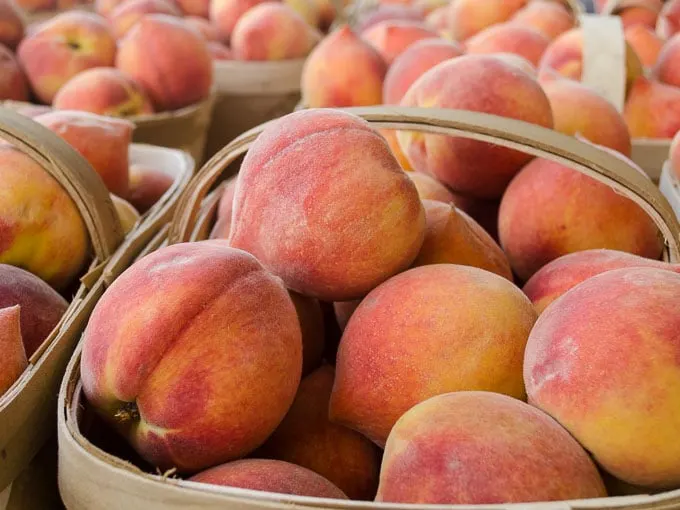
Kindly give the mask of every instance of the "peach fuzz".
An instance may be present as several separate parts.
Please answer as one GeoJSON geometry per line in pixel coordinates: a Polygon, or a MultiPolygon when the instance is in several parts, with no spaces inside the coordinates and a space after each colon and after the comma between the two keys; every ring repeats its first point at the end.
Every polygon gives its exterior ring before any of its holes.
{"type": "Polygon", "coordinates": [[[310,54],[304,65],[301,80],[302,99],[305,106],[313,108],[329,107],[368,106],[382,104],[382,93],[383,83],[388,65],[375,49],[356,35],[350,27],[346,25],[336,30],[321,41],[310,54]]]}
{"type": "Polygon", "coordinates": [[[115,66],[134,79],[145,89],[157,111],[174,110],[197,103],[209,96],[213,81],[213,64],[206,42],[201,35],[184,23],[181,19],[168,15],[145,15],[127,34],[120,42],[115,66]]]}
{"type": "Polygon", "coordinates": [[[486,270],[513,281],[513,277],[509,262],[501,249],[489,234],[476,222],[469,216],[453,205],[431,200],[423,200],[423,204],[426,214],[426,231],[424,243],[413,264],[413,267],[436,264],[455,264],[475,267],[486,270]]]}
{"type": "Polygon", "coordinates": [[[336,485],[351,499],[369,501],[375,497],[380,466],[379,450],[371,441],[354,431],[328,421],[328,406],[334,380],[335,372],[331,366],[325,364],[303,379],[293,404],[281,424],[258,452],[267,457],[289,462],[309,469],[321,475],[336,485]]]}
{"type": "Polygon", "coordinates": [[[578,135],[589,140],[594,143],[611,148],[630,158],[631,152],[631,140],[625,120],[622,115],[609,101],[592,89],[575,81],[567,80],[555,80],[542,86],[550,102],[553,114],[554,130],[569,135],[578,135]]]}
{"type": "Polygon", "coordinates": [[[19,64],[10,50],[6,47],[0,44],[0,101],[4,100],[29,101],[29,93],[27,81],[19,64]]]}
{"type": "Polygon", "coordinates": [[[434,200],[446,203],[451,203],[455,201],[454,195],[442,184],[435,179],[425,174],[416,172],[412,172],[407,174],[414,184],[421,200],[434,200]]]}
{"type": "Polygon", "coordinates": [[[464,51],[459,44],[441,39],[426,39],[414,43],[393,61],[388,70],[383,85],[383,100],[385,104],[398,104],[415,81],[427,71],[443,61],[463,55],[464,51]]]}
{"type": "Polygon", "coordinates": [[[669,155],[669,162],[671,170],[676,178],[680,180],[680,129],[673,138],[670,148],[669,155]]]}
{"type": "Polygon", "coordinates": [[[678,335],[680,320],[676,305],[680,297],[680,274],[656,268],[625,268],[609,271],[589,279],[569,291],[545,309],[532,332],[526,350],[524,375],[530,401],[560,422],[593,456],[606,471],[629,484],[661,489],[680,486],[680,444],[673,439],[680,428],[680,363],[678,355],[678,335]]]}
{"type": "MultiPolygon", "coordinates": [[[[411,106],[471,110],[520,120],[549,128],[553,126],[552,113],[548,99],[537,81],[516,67],[490,55],[466,55],[440,63],[421,76],[411,87],[400,104],[404,106],[411,106]]],[[[433,176],[457,192],[478,198],[491,199],[500,197],[512,178],[531,157],[516,151],[486,143],[460,138],[404,131],[400,131],[397,135],[401,147],[415,169],[433,176]]]]}
{"type": "Polygon", "coordinates": [[[668,85],[672,85],[676,87],[680,87],[680,73],[677,69],[680,58],[680,33],[667,41],[664,45],[658,57],[656,64],[653,69],[653,76],[661,82],[668,85]]]}
{"type": "Polygon", "coordinates": [[[35,117],[35,121],[45,126],[57,134],[72,146],[90,163],[110,192],[122,197],[127,195],[129,188],[129,159],[128,152],[132,139],[134,124],[130,121],[97,115],[85,112],[63,110],[48,113],[35,117]]]}
{"type": "Polygon", "coordinates": [[[352,315],[345,329],[340,344],[336,364],[337,373],[330,403],[330,420],[356,430],[382,447],[395,423],[411,407],[433,396],[453,391],[476,390],[496,391],[518,398],[526,396],[522,380],[522,360],[525,344],[536,317],[532,304],[520,290],[505,278],[478,268],[451,264],[438,264],[415,268],[395,276],[369,293],[352,315]],[[456,299],[451,300],[451,289],[455,289],[456,299]]]}
{"type": "Polygon", "coordinates": [[[8,145],[1,145],[0,153],[0,216],[3,220],[0,229],[0,263],[23,267],[59,291],[69,285],[78,274],[86,261],[89,247],[88,233],[78,210],[67,192],[41,166],[28,156],[8,145]]]}
{"type": "Polygon", "coordinates": [[[181,16],[181,12],[174,4],[164,0],[126,0],[112,11],[108,18],[113,30],[116,39],[121,39],[143,16],[151,14],[163,14],[173,16],[181,16]]]}
{"type": "Polygon", "coordinates": [[[426,39],[439,39],[439,34],[422,23],[410,21],[383,21],[372,26],[361,33],[361,37],[375,48],[380,54],[388,65],[388,66],[411,45],[418,41],[426,39]]]}
{"type": "Polygon", "coordinates": [[[557,259],[546,265],[540,270],[526,283],[523,290],[534,304],[539,314],[549,305],[572,288],[586,280],[592,277],[610,270],[631,267],[646,267],[669,270],[680,273],[680,265],[667,263],[642,257],[619,251],[602,249],[582,251],[566,255],[557,259]]]}
{"type": "Polygon", "coordinates": [[[502,200],[499,215],[499,231],[501,244],[515,272],[524,282],[545,265],[561,256],[580,251],[597,248],[618,250],[649,258],[659,258],[663,243],[656,225],[636,203],[616,192],[608,186],[577,171],[547,160],[537,159],[527,165],[510,184],[502,200]]]}
{"type": "Polygon", "coordinates": [[[313,109],[292,113],[278,120],[263,131],[246,155],[238,175],[229,242],[232,246],[249,251],[292,290],[327,301],[351,300],[362,296],[389,277],[407,268],[416,256],[423,242],[425,217],[415,186],[400,168],[384,140],[366,121],[345,112],[323,109],[313,109]]]}
{"type": "Polygon", "coordinates": [[[245,459],[217,466],[193,476],[189,480],[195,482],[283,494],[336,499],[347,499],[346,495],[328,480],[306,468],[282,461],[263,459],[245,459]]]}
{"type": "Polygon", "coordinates": [[[662,39],[668,39],[680,31],[680,0],[667,0],[664,4],[662,9],[658,17],[656,28],[657,32],[662,39]]]}
{"type": "Polygon", "coordinates": [[[96,114],[117,117],[128,117],[153,113],[153,107],[144,90],[131,78],[115,68],[95,68],[82,72],[64,84],[54,98],[53,107],[62,110],[77,110],[89,112],[96,114]]]}
{"type": "Polygon", "coordinates": [[[295,307],[302,334],[302,376],[304,377],[319,367],[323,357],[325,337],[324,320],[320,304],[318,300],[290,291],[290,297],[295,307]]]}
{"type": "Polygon", "coordinates": [[[60,321],[68,306],[64,298],[41,279],[29,272],[14,266],[0,263],[0,308],[5,308],[17,305],[21,307],[20,319],[21,333],[26,354],[30,357],[40,346],[60,321]]]}
{"type": "Polygon", "coordinates": [[[185,23],[190,26],[196,30],[203,36],[206,41],[213,42],[218,42],[220,41],[218,32],[216,27],[206,19],[196,16],[188,16],[184,18],[185,23]]]}
{"type": "Polygon", "coordinates": [[[209,41],[208,44],[208,50],[213,60],[233,60],[233,54],[230,48],[219,42],[209,41]]]}
{"type": "Polygon", "coordinates": [[[0,45],[4,45],[13,50],[17,47],[24,35],[24,19],[20,7],[16,4],[14,0],[0,0],[0,45]]]}
{"type": "Polygon", "coordinates": [[[630,134],[634,138],[648,138],[671,139],[680,129],[680,88],[662,83],[645,77],[640,77],[633,84],[624,108],[624,115],[630,134]]]}
{"type": "Polygon", "coordinates": [[[491,26],[507,21],[526,5],[527,0],[455,0],[449,4],[448,23],[448,29],[453,39],[459,41],[463,41],[491,26]]]}
{"type": "Polygon", "coordinates": [[[269,0],[211,0],[209,6],[209,20],[217,29],[219,35],[222,42],[229,43],[234,28],[239,19],[249,10],[255,6],[269,0]]]}
{"type": "Polygon", "coordinates": [[[28,365],[27,357],[22,341],[20,325],[20,305],[0,309],[0,366],[2,366],[0,373],[0,397],[18,380],[28,365]]]}
{"type": "Polygon", "coordinates": [[[181,472],[193,472],[244,456],[262,444],[278,425],[291,405],[301,377],[302,349],[300,328],[294,307],[286,290],[278,279],[267,272],[255,258],[220,241],[205,241],[170,246],[152,253],[131,266],[108,288],[95,308],[84,334],[81,367],[83,387],[89,401],[103,417],[128,439],[137,452],[151,464],[162,469],[176,468],[181,472]]]}
{"type": "Polygon", "coordinates": [[[274,2],[265,2],[252,8],[240,17],[233,30],[231,37],[231,49],[236,60],[262,61],[289,60],[305,57],[321,39],[321,35],[318,30],[308,25],[295,11],[285,4],[274,2]]]}
{"type": "Polygon", "coordinates": [[[397,503],[483,505],[493,504],[541,502],[597,498],[607,496],[603,482],[594,463],[580,445],[552,418],[534,407],[506,396],[488,392],[468,391],[436,396],[412,408],[397,422],[387,441],[376,501],[397,503]]]}
{"type": "Polygon", "coordinates": [[[533,28],[545,35],[548,39],[552,40],[567,31],[573,28],[575,24],[573,16],[559,3],[540,0],[532,0],[525,7],[520,10],[511,18],[510,22],[521,26],[533,28]]]}
{"type": "Polygon", "coordinates": [[[232,212],[235,188],[237,181],[236,176],[235,178],[230,179],[224,187],[219,202],[216,215],[216,220],[211,232],[210,237],[212,239],[228,239],[230,231],[232,218],[232,212]]]}
{"type": "Polygon", "coordinates": [[[176,3],[185,17],[195,17],[207,20],[209,18],[210,0],[175,0],[176,3]]]}
{"type": "Polygon", "coordinates": [[[129,168],[129,189],[128,193],[124,198],[128,201],[142,214],[149,210],[170,188],[175,180],[171,176],[159,169],[136,163],[132,163],[129,168]]]}
{"type": "Polygon", "coordinates": [[[25,38],[18,47],[17,55],[32,88],[38,99],[44,103],[50,104],[61,86],[77,74],[87,69],[98,67],[107,67],[113,65],[116,52],[116,43],[108,24],[101,16],[81,11],[70,11],[58,15],[40,25],[36,32],[25,38]]]}
{"type": "Polygon", "coordinates": [[[465,46],[467,54],[491,54],[501,52],[513,53],[522,56],[535,66],[539,64],[541,57],[549,45],[551,41],[540,32],[532,28],[524,27],[510,23],[503,23],[489,28],[470,38],[465,42],[465,46]]]}
{"type": "Polygon", "coordinates": [[[643,25],[634,25],[625,29],[625,37],[627,42],[639,57],[642,64],[647,68],[652,68],[656,63],[663,47],[664,41],[650,28],[643,25]]]}

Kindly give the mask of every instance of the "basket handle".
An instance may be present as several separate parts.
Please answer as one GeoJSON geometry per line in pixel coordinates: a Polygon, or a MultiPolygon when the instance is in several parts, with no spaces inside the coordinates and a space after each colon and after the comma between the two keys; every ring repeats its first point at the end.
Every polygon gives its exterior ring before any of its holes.
{"type": "Polygon", "coordinates": [[[7,141],[34,159],[65,189],[76,205],[86,225],[91,241],[96,259],[103,262],[113,253],[124,237],[121,225],[107,189],[98,175],[84,158],[66,142],[50,130],[34,121],[7,108],[0,107],[0,139],[7,141]]]}
{"type": "MultiPolygon", "coordinates": [[[[417,131],[455,136],[493,143],[561,163],[596,179],[639,204],[656,223],[666,241],[666,258],[673,262],[680,261],[680,224],[667,200],[647,177],[621,158],[572,137],[530,123],[482,113],[469,111],[389,106],[346,108],[342,110],[361,116],[377,128],[417,131]]],[[[245,153],[264,128],[275,120],[246,132],[231,142],[209,160],[197,174],[181,196],[169,233],[169,244],[189,241],[198,217],[201,202],[223,171],[241,155],[245,153]]]]}

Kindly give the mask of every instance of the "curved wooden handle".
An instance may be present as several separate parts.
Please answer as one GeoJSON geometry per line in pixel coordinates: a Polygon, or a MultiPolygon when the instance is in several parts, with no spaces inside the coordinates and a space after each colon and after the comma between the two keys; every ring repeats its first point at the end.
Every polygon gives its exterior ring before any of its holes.
{"type": "MultiPolygon", "coordinates": [[[[680,262],[680,225],[669,203],[649,179],[622,159],[572,137],[532,124],[512,119],[470,111],[388,106],[348,108],[342,110],[361,116],[377,128],[382,128],[425,132],[456,136],[492,143],[558,162],[603,182],[640,205],[655,222],[666,240],[668,261],[680,262]]],[[[265,127],[275,120],[247,132],[231,142],[206,163],[189,185],[180,199],[169,233],[169,244],[189,241],[198,216],[201,202],[224,169],[245,152],[265,127]]]]}
{"type": "Polygon", "coordinates": [[[34,159],[65,189],[76,205],[87,227],[96,258],[100,261],[107,260],[125,237],[118,216],[107,189],[98,175],[78,152],[52,131],[28,118],[7,108],[0,108],[0,138],[10,143],[34,159]]]}

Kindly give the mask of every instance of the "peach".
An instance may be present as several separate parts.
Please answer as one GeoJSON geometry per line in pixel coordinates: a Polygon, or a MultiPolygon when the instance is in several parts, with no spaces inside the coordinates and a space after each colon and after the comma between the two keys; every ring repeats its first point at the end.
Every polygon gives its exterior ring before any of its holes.
{"type": "Polygon", "coordinates": [[[17,54],[31,86],[38,99],[44,103],[51,103],[58,90],[73,77],[84,70],[96,67],[107,67],[113,65],[116,52],[116,43],[107,22],[100,16],[82,11],[70,11],[58,15],[40,25],[36,32],[25,38],[19,45],[17,54]]]}
{"type": "Polygon", "coordinates": [[[211,240],[219,238],[228,240],[230,231],[232,218],[232,211],[235,189],[237,180],[233,177],[226,185],[223,190],[218,206],[216,220],[210,235],[211,240]]]}
{"type": "Polygon", "coordinates": [[[520,10],[511,18],[510,22],[522,26],[532,28],[539,31],[549,39],[552,40],[567,31],[573,28],[575,24],[573,16],[559,3],[540,0],[531,0],[526,6],[520,10]]]}
{"type": "Polygon", "coordinates": [[[302,361],[301,333],[294,306],[281,282],[262,268],[255,258],[220,241],[204,241],[165,247],[137,261],[109,286],[94,310],[84,334],[81,367],[83,386],[86,396],[99,413],[123,435],[143,458],[162,469],[176,468],[181,472],[193,472],[244,456],[262,444],[278,425],[291,405],[300,380],[302,361]]]}
{"type": "Polygon", "coordinates": [[[502,199],[499,216],[499,231],[501,244],[515,272],[524,282],[545,265],[555,259],[573,252],[599,248],[618,250],[649,258],[659,259],[663,243],[656,225],[637,204],[595,179],[557,163],[538,158],[527,165],[511,183],[502,199]]]}
{"type": "Polygon", "coordinates": [[[498,215],[500,204],[500,200],[484,200],[471,197],[456,193],[453,193],[453,205],[464,212],[477,222],[487,232],[491,235],[493,239],[498,240],[498,215]]]}
{"type": "Polygon", "coordinates": [[[356,432],[328,421],[328,409],[335,373],[334,368],[325,364],[303,379],[295,399],[288,413],[280,425],[259,451],[262,455],[301,466],[311,470],[326,478],[342,490],[351,500],[373,500],[376,492],[380,465],[379,449],[370,441],[356,432]]]}
{"type": "Polygon", "coordinates": [[[29,93],[27,81],[19,64],[10,50],[0,43],[0,101],[4,100],[29,101],[29,93]]]}
{"type": "Polygon", "coordinates": [[[231,49],[219,42],[210,41],[208,43],[208,50],[213,60],[233,60],[233,55],[231,49]]]}
{"type": "Polygon", "coordinates": [[[26,353],[23,346],[20,325],[20,306],[14,306],[0,309],[0,366],[2,366],[2,370],[0,370],[0,397],[18,380],[28,365],[26,353]]]}
{"type": "Polygon", "coordinates": [[[203,36],[206,41],[213,42],[219,42],[219,35],[216,27],[206,19],[196,16],[188,16],[184,18],[185,23],[192,27],[196,30],[203,36]]]}
{"type": "Polygon", "coordinates": [[[330,420],[358,431],[379,445],[384,445],[390,431],[399,418],[413,406],[433,396],[453,391],[476,390],[496,391],[521,399],[525,394],[522,378],[522,360],[525,344],[536,317],[532,304],[524,294],[507,279],[479,268],[450,264],[439,264],[419,267],[395,276],[369,293],[354,312],[343,333],[336,362],[337,373],[330,403],[330,420]],[[451,299],[451,289],[455,289],[456,299],[451,299]]]}
{"type": "Polygon", "coordinates": [[[397,130],[382,129],[378,131],[385,139],[391,151],[397,160],[403,170],[410,173],[414,170],[400,146],[397,137],[397,130]]]}
{"type": "Polygon", "coordinates": [[[555,130],[568,135],[579,135],[597,144],[611,148],[630,158],[631,152],[631,140],[625,120],[622,115],[609,101],[590,88],[577,82],[569,80],[557,80],[552,82],[544,84],[543,88],[550,102],[553,114],[555,130]]]}
{"type": "Polygon", "coordinates": [[[253,7],[268,0],[213,0],[209,2],[209,18],[212,24],[217,28],[220,38],[223,42],[228,43],[231,37],[234,28],[240,17],[253,7]]]}
{"type": "Polygon", "coordinates": [[[319,27],[321,22],[321,14],[317,5],[313,0],[284,0],[284,4],[288,6],[304,19],[307,24],[312,27],[319,27]]]}
{"type": "Polygon", "coordinates": [[[89,239],[85,225],[76,206],[69,195],[41,166],[28,156],[7,144],[0,147],[0,193],[0,263],[22,267],[39,277],[58,291],[69,285],[78,274],[86,261],[89,247],[89,239]]]}
{"type": "Polygon", "coordinates": [[[333,303],[334,316],[339,327],[341,331],[344,331],[352,315],[361,302],[360,298],[359,300],[350,301],[338,302],[333,303]]]}
{"type": "MultiPolygon", "coordinates": [[[[583,62],[583,34],[581,29],[575,28],[562,34],[554,40],[544,53],[539,66],[539,71],[548,68],[554,69],[563,76],[577,81],[581,81],[583,62]]],[[[629,90],[634,80],[643,75],[643,68],[639,58],[628,43],[626,46],[626,61],[627,87],[629,90]]]]}
{"type": "Polygon", "coordinates": [[[195,17],[206,20],[209,18],[210,6],[210,0],[175,0],[178,6],[184,15],[188,17],[195,17]]]}
{"type": "Polygon", "coordinates": [[[31,273],[17,267],[5,264],[0,264],[0,308],[7,308],[17,305],[21,307],[20,321],[21,325],[21,334],[26,355],[31,357],[56,326],[67,309],[68,305],[64,298],[45,282],[31,273]]]}
{"type": "Polygon", "coordinates": [[[128,193],[124,198],[128,201],[142,214],[149,210],[170,188],[175,180],[168,174],[159,169],[140,164],[134,163],[129,166],[129,189],[128,193]]]}
{"type": "Polygon", "coordinates": [[[128,152],[132,137],[134,124],[126,120],[101,116],[85,112],[64,110],[47,113],[39,116],[34,119],[56,133],[75,148],[93,167],[111,193],[121,196],[126,196],[129,188],[129,161],[128,152]]]}
{"type": "Polygon", "coordinates": [[[52,11],[56,10],[57,6],[57,0],[16,0],[17,5],[26,13],[31,13],[43,11],[52,11]]]}
{"type": "Polygon", "coordinates": [[[668,39],[680,31],[680,0],[667,0],[664,4],[662,9],[658,17],[656,29],[659,36],[663,39],[668,39]]]}
{"type": "Polygon", "coordinates": [[[132,231],[140,217],[139,212],[127,201],[113,194],[111,194],[112,201],[117,213],[124,233],[127,234],[132,231]]]}
{"type": "Polygon", "coordinates": [[[126,0],[112,11],[109,16],[109,20],[111,24],[116,39],[121,39],[136,23],[140,21],[143,16],[151,14],[163,14],[171,16],[181,16],[181,11],[172,3],[162,0],[126,0]]]}
{"type": "MultiPolygon", "coordinates": [[[[402,100],[401,105],[478,111],[521,120],[549,128],[553,126],[552,113],[548,99],[537,81],[516,67],[490,55],[466,55],[436,65],[414,83],[402,100]]],[[[513,150],[482,142],[439,135],[400,131],[397,135],[402,148],[416,170],[430,174],[457,192],[479,198],[491,199],[500,197],[512,178],[531,157],[513,150]]]]}
{"type": "Polygon", "coordinates": [[[440,39],[437,32],[429,28],[422,23],[410,21],[384,21],[374,25],[362,32],[361,37],[374,47],[380,54],[388,65],[389,65],[400,55],[415,42],[427,39],[440,39]]]}
{"type": "Polygon", "coordinates": [[[107,116],[120,117],[128,117],[153,113],[153,107],[145,92],[138,83],[120,71],[114,68],[95,68],[82,72],[64,84],[54,97],[53,107],[62,110],[79,110],[107,116]]]}
{"type": "Polygon", "coordinates": [[[507,21],[526,5],[527,0],[455,0],[449,4],[448,28],[454,40],[463,41],[493,25],[507,21]]]}
{"type": "Polygon", "coordinates": [[[513,277],[509,262],[501,249],[487,232],[469,216],[453,205],[431,200],[423,200],[423,204],[426,214],[426,236],[422,247],[412,266],[419,266],[437,264],[455,264],[475,267],[486,270],[513,281],[513,277]]]}
{"type": "Polygon", "coordinates": [[[157,111],[175,110],[199,102],[209,96],[213,81],[212,59],[206,43],[200,34],[189,27],[180,19],[165,15],[146,15],[134,26],[120,42],[115,66],[136,80],[147,92],[157,111]]]}
{"type": "Polygon", "coordinates": [[[628,28],[639,25],[644,26],[653,31],[656,27],[662,4],[660,0],[649,0],[648,5],[637,7],[632,7],[626,8],[619,12],[619,16],[625,29],[628,28]]]}
{"type": "Polygon", "coordinates": [[[290,290],[290,297],[295,307],[301,330],[302,338],[302,356],[303,360],[302,369],[302,375],[306,376],[320,366],[322,361],[325,341],[324,334],[325,332],[323,315],[320,304],[316,299],[307,297],[290,290]]]}
{"type": "Polygon", "coordinates": [[[284,4],[276,2],[265,2],[252,8],[240,17],[233,30],[231,37],[231,47],[235,59],[260,61],[287,60],[305,57],[321,39],[321,35],[318,30],[310,26],[291,8],[284,4]]]}
{"type": "Polygon", "coordinates": [[[663,83],[675,86],[680,88],[680,73],[676,70],[680,61],[680,33],[667,41],[659,54],[656,64],[653,69],[653,76],[663,83]]]}
{"type": "Polygon", "coordinates": [[[306,468],[282,461],[262,459],[245,459],[217,466],[193,476],[190,481],[208,484],[227,486],[274,493],[337,499],[347,499],[346,495],[328,480],[306,468]]]}
{"type": "Polygon", "coordinates": [[[680,129],[673,138],[670,148],[669,155],[669,160],[670,168],[673,173],[677,179],[680,179],[680,129]]]}
{"type": "Polygon", "coordinates": [[[535,66],[539,64],[541,57],[549,45],[551,41],[540,32],[534,29],[521,26],[511,23],[503,23],[489,28],[468,39],[465,44],[467,54],[491,54],[501,52],[513,53],[524,57],[535,66]]]}
{"type": "Polygon", "coordinates": [[[450,3],[450,0],[414,0],[411,5],[416,9],[427,15],[438,9],[442,7],[448,7],[450,3]]]}
{"type": "Polygon", "coordinates": [[[301,79],[302,100],[305,106],[313,108],[327,107],[368,106],[382,104],[382,86],[388,66],[378,52],[370,45],[359,38],[346,24],[332,33],[321,41],[310,54],[304,66],[301,79]]]}
{"type": "Polygon", "coordinates": [[[680,401],[680,363],[677,356],[680,319],[675,306],[680,296],[680,274],[656,268],[624,268],[609,271],[591,278],[576,286],[546,308],[531,333],[526,349],[524,376],[530,401],[560,422],[593,456],[606,471],[629,484],[662,489],[680,486],[680,444],[672,439],[680,428],[680,416],[677,412],[680,401]]]}
{"type": "Polygon", "coordinates": [[[634,25],[625,29],[625,37],[627,42],[639,57],[642,64],[648,68],[652,68],[656,63],[663,46],[664,42],[653,30],[646,26],[642,25],[634,25]]]}
{"type": "Polygon", "coordinates": [[[427,71],[436,65],[446,60],[460,56],[465,52],[457,43],[439,39],[424,39],[413,44],[394,60],[387,72],[383,85],[383,100],[385,104],[399,104],[403,97],[414,82],[427,71]]]}
{"type": "Polygon", "coordinates": [[[631,267],[646,267],[664,269],[680,273],[680,265],[673,265],[660,261],[641,257],[624,252],[612,250],[600,249],[581,251],[563,256],[546,265],[529,279],[523,290],[531,300],[540,314],[553,302],[575,286],[592,277],[610,270],[631,267]]]}
{"type": "Polygon", "coordinates": [[[538,73],[535,65],[524,57],[516,53],[497,52],[490,55],[501,60],[506,63],[514,66],[521,70],[533,78],[537,78],[538,73]]]}
{"type": "Polygon", "coordinates": [[[436,9],[429,13],[425,19],[426,24],[440,33],[447,30],[448,26],[448,14],[449,6],[443,6],[436,9]]]}
{"type": "Polygon", "coordinates": [[[634,82],[627,99],[624,110],[624,115],[630,134],[634,138],[648,138],[671,139],[680,129],[680,88],[664,84],[652,79],[641,77],[634,82]]]}
{"type": "Polygon", "coordinates": [[[12,50],[16,49],[19,43],[24,36],[24,20],[19,6],[12,0],[0,0],[0,45],[6,46],[12,50]]]}
{"type": "Polygon", "coordinates": [[[414,184],[421,200],[434,200],[446,203],[451,203],[455,201],[455,197],[446,187],[435,179],[425,174],[414,172],[407,174],[414,184]]]}
{"type": "Polygon", "coordinates": [[[313,0],[319,13],[319,20],[320,18],[319,28],[324,32],[328,32],[336,18],[336,6],[340,4],[344,8],[351,4],[351,0],[313,0]]]}
{"type": "Polygon", "coordinates": [[[560,425],[544,413],[522,402],[503,395],[488,392],[468,391],[436,396],[415,406],[400,418],[388,438],[376,501],[399,503],[479,505],[557,501],[606,497],[605,487],[596,467],[586,452],[560,425]]]}
{"type": "Polygon", "coordinates": [[[393,4],[388,4],[380,3],[372,9],[365,12],[359,12],[356,21],[353,25],[356,31],[360,33],[379,23],[386,21],[399,21],[424,22],[424,14],[422,10],[411,5],[393,4]]]}
{"type": "Polygon", "coordinates": [[[127,0],[94,0],[94,11],[101,16],[108,17],[115,8],[127,0]]]}
{"type": "Polygon", "coordinates": [[[398,165],[383,138],[363,120],[345,112],[322,109],[297,111],[279,119],[261,133],[246,155],[239,173],[235,193],[229,244],[253,254],[264,266],[282,279],[287,287],[302,294],[328,301],[343,301],[360,297],[391,276],[407,268],[415,258],[423,242],[425,217],[415,186],[398,165]]]}

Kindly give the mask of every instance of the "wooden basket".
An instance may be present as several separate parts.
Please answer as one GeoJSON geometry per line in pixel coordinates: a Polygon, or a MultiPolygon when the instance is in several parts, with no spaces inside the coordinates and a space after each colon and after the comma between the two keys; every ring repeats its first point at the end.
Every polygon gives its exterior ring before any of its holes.
{"type": "Polygon", "coordinates": [[[0,400],[0,509],[16,510],[30,508],[47,508],[41,502],[49,488],[44,485],[51,483],[56,488],[56,473],[43,470],[44,458],[30,466],[30,461],[55,432],[54,419],[58,390],[64,370],[93,308],[108,284],[118,276],[171,218],[181,193],[193,175],[195,161],[187,154],[178,150],[135,144],[130,148],[130,159],[134,162],[153,165],[174,178],[172,186],[141,218],[125,238],[109,194],[101,180],[81,156],[51,131],[23,116],[0,108],[0,136],[33,155],[67,190],[83,215],[93,244],[94,259],[73,300],[59,323],[29,361],[29,367],[20,379],[0,400]],[[19,477],[27,481],[12,489],[10,484],[19,477]]]}
{"type": "MultiPolygon", "coordinates": [[[[680,491],[652,496],[633,496],[584,501],[514,505],[468,506],[438,506],[379,504],[368,502],[353,502],[284,495],[233,488],[203,485],[143,472],[133,465],[95,446],[85,435],[90,414],[80,380],[80,346],[70,363],[59,394],[58,429],[60,492],[66,507],[71,510],[95,509],[100,510],[219,510],[285,510],[294,507],[341,510],[394,510],[435,508],[441,510],[503,508],[555,510],[584,509],[663,509],[680,508],[680,491]]],[[[557,132],[519,121],[474,112],[397,107],[347,108],[364,118],[377,128],[399,129],[453,135],[494,143],[559,162],[595,178],[635,201],[654,219],[666,239],[665,258],[671,261],[680,261],[680,225],[668,203],[651,182],[624,161],[593,146],[557,132]]],[[[168,244],[183,242],[204,236],[215,208],[219,191],[206,195],[224,172],[234,173],[229,167],[243,155],[264,127],[260,126],[238,137],[212,158],[200,171],[184,193],[168,232],[168,244]]]]}

